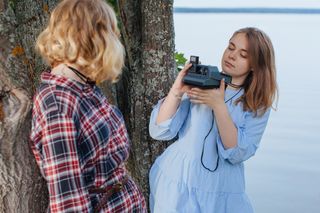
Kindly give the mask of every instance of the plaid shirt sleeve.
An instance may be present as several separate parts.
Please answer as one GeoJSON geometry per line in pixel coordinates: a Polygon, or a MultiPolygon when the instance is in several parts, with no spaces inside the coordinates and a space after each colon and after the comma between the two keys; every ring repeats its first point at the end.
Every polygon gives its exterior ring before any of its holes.
{"type": "Polygon", "coordinates": [[[41,137],[42,145],[42,157],[43,155],[41,166],[48,185],[49,195],[49,204],[51,212],[89,212],[92,207],[91,207],[89,195],[84,186],[83,180],[81,177],[81,170],[77,151],[76,142],[77,133],[74,120],[69,116],[62,113],[57,110],[54,110],[46,114],[42,123],[41,131],[42,139],[41,137]]]}

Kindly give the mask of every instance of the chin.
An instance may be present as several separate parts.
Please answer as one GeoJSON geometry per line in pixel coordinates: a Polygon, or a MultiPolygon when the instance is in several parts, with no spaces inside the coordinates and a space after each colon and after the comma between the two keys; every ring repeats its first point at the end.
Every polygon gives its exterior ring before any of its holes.
{"type": "Polygon", "coordinates": [[[229,69],[227,67],[223,66],[222,67],[222,73],[224,73],[230,75],[231,75],[229,69]]]}

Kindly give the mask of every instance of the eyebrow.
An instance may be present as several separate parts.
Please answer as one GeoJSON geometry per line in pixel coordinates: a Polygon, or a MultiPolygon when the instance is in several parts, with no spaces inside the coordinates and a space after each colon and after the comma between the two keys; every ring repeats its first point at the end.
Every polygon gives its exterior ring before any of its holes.
{"type": "MultiPolygon", "coordinates": [[[[241,51],[243,51],[247,53],[249,51],[245,49],[241,49],[241,51]]],[[[234,46],[236,47],[236,46],[231,40],[229,43],[234,46]]]]}

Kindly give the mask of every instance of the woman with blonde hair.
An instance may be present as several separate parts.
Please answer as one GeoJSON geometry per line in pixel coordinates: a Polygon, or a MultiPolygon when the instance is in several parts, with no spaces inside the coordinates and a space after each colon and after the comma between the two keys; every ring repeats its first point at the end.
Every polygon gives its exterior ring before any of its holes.
{"type": "Polygon", "coordinates": [[[221,60],[222,71],[232,77],[232,83],[227,85],[222,79],[219,89],[201,89],[184,84],[182,80],[190,67],[190,63],[179,73],[166,98],[158,103],[153,110],[150,120],[149,130],[152,137],[159,140],[169,140],[178,135],[178,140],[166,149],[164,153],[157,158],[150,171],[150,202],[151,212],[159,213],[166,212],[188,212],[235,213],[252,213],[253,209],[245,192],[244,162],[255,154],[268,121],[270,110],[274,101],[277,97],[277,88],[274,49],[268,36],[262,31],[256,28],[244,28],[235,32],[230,39],[221,60]]]}
{"type": "Polygon", "coordinates": [[[41,172],[47,183],[49,194],[49,212],[146,212],[145,202],[142,193],[129,175],[125,167],[125,162],[128,158],[130,145],[128,135],[121,112],[114,106],[110,104],[96,84],[106,80],[115,82],[120,74],[124,61],[124,49],[119,40],[119,34],[116,17],[112,8],[104,0],[62,0],[52,12],[48,25],[38,38],[36,46],[38,51],[51,67],[51,71],[42,72],[40,85],[34,97],[34,101],[31,137],[31,147],[41,172]]]}

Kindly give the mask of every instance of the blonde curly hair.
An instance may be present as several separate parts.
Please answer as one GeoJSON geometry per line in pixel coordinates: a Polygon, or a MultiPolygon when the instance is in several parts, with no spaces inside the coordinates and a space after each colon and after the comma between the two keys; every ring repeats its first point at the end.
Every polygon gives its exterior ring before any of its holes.
{"type": "Polygon", "coordinates": [[[74,64],[78,66],[81,72],[89,78],[99,83],[106,80],[112,81],[116,81],[121,73],[124,62],[124,48],[119,39],[120,34],[118,29],[116,15],[112,8],[103,0],[62,0],[53,11],[50,17],[49,24],[39,36],[36,43],[36,49],[45,60],[49,64],[53,67],[58,64],[65,63],[74,64]]]}

